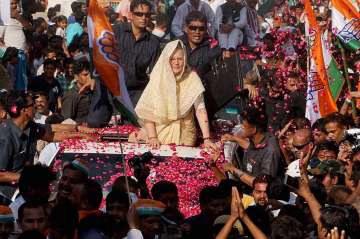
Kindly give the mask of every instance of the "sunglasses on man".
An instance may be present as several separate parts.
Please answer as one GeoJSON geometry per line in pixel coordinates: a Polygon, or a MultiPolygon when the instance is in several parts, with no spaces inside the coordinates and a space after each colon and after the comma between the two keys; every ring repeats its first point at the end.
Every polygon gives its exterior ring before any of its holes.
{"type": "Polygon", "coordinates": [[[142,12],[133,12],[134,15],[138,17],[142,17],[145,16],[145,18],[150,18],[151,17],[151,13],[149,12],[146,13],[142,12]]]}
{"type": "Polygon", "coordinates": [[[206,30],[206,26],[194,26],[191,25],[187,27],[192,31],[197,31],[197,30],[201,32],[207,31],[206,30]]]}
{"type": "Polygon", "coordinates": [[[302,145],[293,145],[295,144],[291,145],[298,150],[301,150],[305,147],[311,143],[309,142],[306,143],[302,145]]]}

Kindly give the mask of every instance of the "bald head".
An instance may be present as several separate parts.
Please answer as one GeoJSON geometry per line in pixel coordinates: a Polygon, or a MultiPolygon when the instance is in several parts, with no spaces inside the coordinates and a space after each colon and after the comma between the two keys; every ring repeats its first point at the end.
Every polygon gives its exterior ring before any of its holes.
{"type": "Polygon", "coordinates": [[[309,129],[300,129],[295,132],[293,136],[293,141],[292,143],[294,150],[295,155],[299,156],[302,151],[305,155],[309,149],[309,146],[311,142],[311,130],[309,129]]]}
{"type": "Polygon", "coordinates": [[[311,130],[309,129],[300,129],[295,132],[293,136],[293,143],[294,141],[296,145],[297,144],[301,145],[307,143],[311,141],[311,130]]]}

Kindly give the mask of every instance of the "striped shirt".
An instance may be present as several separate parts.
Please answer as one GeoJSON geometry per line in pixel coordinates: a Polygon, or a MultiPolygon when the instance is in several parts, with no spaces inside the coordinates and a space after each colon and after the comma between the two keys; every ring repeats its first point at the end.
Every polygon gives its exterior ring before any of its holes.
{"type": "Polygon", "coordinates": [[[247,14],[248,24],[253,31],[257,34],[259,34],[260,30],[258,18],[258,15],[256,9],[252,8],[248,7],[250,6],[245,6],[247,7],[247,14]]]}

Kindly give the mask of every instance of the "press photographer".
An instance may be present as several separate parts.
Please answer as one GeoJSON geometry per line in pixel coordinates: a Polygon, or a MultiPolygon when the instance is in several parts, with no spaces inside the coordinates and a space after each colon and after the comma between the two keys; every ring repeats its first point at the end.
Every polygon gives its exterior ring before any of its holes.
{"type": "Polygon", "coordinates": [[[138,181],[138,186],[139,184],[141,198],[150,198],[150,195],[146,182],[147,177],[150,175],[150,169],[148,165],[154,157],[152,153],[150,152],[146,152],[140,156],[136,155],[128,161],[128,165],[133,169],[133,173],[135,177],[138,181]]]}
{"type": "Polygon", "coordinates": [[[345,163],[349,161],[359,161],[360,159],[360,129],[356,128],[355,129],[351,129],[346,131],[345,132],[344,140],[340,143],[339,148],[338,160],[342,161],[345,163]]]}

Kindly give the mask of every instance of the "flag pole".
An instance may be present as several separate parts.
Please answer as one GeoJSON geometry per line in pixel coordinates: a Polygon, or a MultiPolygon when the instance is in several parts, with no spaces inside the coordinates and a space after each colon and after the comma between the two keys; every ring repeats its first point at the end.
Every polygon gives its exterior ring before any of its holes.
{"type": "MultiPolygon", "coordinates": [[[[125,184],[128,196],[129,203],[129,207],[130,207],[132,203],[130,195],[129,183],[128,181],[127,174],[126,163],[123,148],[121,140],[119,127],[120,125],[120,119],[117,119],[119,118],[115,116],[115,122],[117,129],[117,134],[119,139],[119,143],[121,156],[121,164],[122,162],[124,168],[123,170],[125,178],[125,184]]],[[[90,66],[90,70],[92,78],[95,74],[94,75],[94,71],[96,68],[93,59],[93,48],[90,46],[94,45],[90,41],[94,40],[89,37],[89,50],[90,66]]],[[[89,0],[87,3],[88,8],[89,7],[91,2],[94,1],[95,1],[95,4],[98,4],[97,0],[89,0]]],[[[101,76],[97,76],[99,77],[97,82],[95,83],[100,84],[101,80],[100,81],[101,76]]]]}
{"type": "MultiPolygon", "coordinates": [[[[132,203],[130,193],[129,185],[127,175],[126,163],[124,154],[123,147],[121,140],[119,127],[120,125],[120,120],[116,115],[115,118],[115,124],[117,128],[117,133],[119,140],[120,151],[121,157],[121,162],[124,168],[123,172],[125,177],[125,184],[128,196],[129,204],[130,206],[132,203]]],[[[93,77],[94,68],[93,59],[92,48],[89,49],[90,55],[90,64],[91,74],[93,77]]],[[[101,84],[99,80],[97,80],[96,84],[101,84]]],[[[100,77],[99,75],[98,77],[100,77]]]]}
{"type": "MultiPolygon", "coordinates": [[[[347,84],[347,85],[349,92],[352,92],[352,88],[351,83],[349,76],[348,69],[347,60],[344,47],[342,45],[338,38],[337,39],[337,44],[340,49],[341,54],[343,62],[344,72],[345,77],[347,84]]],[[[351,98],[352,112],[352,116],[354,120],[355,120],[357,116],[356,107],[355,99],[352,96],[351,98]]]]}
{"type": "Polygon", "coordinates": [[[123,166],[123,171],[125,180],[125,184],[128,196],[129,204],[130,207],[132,203],[132,201],[130,196],[129,181],[128,183],[127,171],[125,157],[123,149],[122,140],[121,141],[119,126],[120,128],[120,121],[121,121],[119,117],[115,116],[115,120],[117,129],[118,139],[119,137],[119,142],[121,157],[121,162],[123,166]]]}

